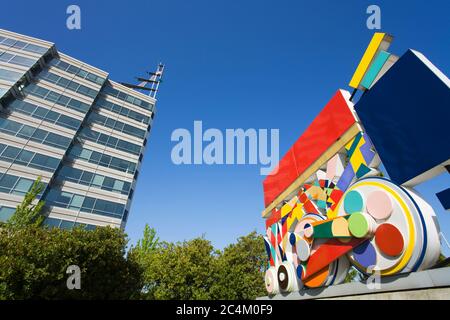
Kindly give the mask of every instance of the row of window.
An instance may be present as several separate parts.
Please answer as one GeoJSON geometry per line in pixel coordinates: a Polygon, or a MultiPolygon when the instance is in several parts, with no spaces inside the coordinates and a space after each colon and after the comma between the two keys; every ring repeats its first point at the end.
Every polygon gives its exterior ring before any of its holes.
{"type": "Polygon", "coordinates": [[[51,228],[58,228],[68,230],[74,229],[73,228],[81,226],[82,227],[86,230],[95,230],[96,226],[94,225],[86,224],[70,221],[59,219],[48,217],[44,220],[43,224],[48,227],[51,228]]]}
{"type": "Polygon", "coordinates": [[[123,123],[123,122],[112,119],[97,113],[90,113],[88,120],[93,123],[99,124],[112,129],[143,139],[145,136],[146,131],[142,129],[137,128],[131,125],[123,123]]]}
{"type": "Polygon", "coordinates": [[[98,174],[95,174],[90,172],[67,166],[63,166],[58,174],[58,179],[68,181],[75,183],[93,187],[98,188],[109,191],[123,194],[128,195],[131,188],[131,183],[98,174]]]}
{"type": "Polygon", "coordinates": [[[150,122],[150,117],[139,113],[114,103],[110,102],[105,99],[101,97],[96,102],[95,106],[98,108],[102,108],[130,118],[137,121],[142,123],[149,124],[150,122]]]}
{"type": "Polygon", "coordinates": [[[80,195],[62,191],[58,189],[51,189],[45,199],[46,205],[53,206],[75,210],[79,210],[83,212],[96,214],[121,219],[124,215],[125,205],[105,200],[80,195]]]}
{"type": "Polygon", "coordinates": [[[44,120],[48,122],[56,124],[63,127],[75,130],[78,130],[81,124],[81,121],[48,109],[34,105],[34,104],[20,100],[13,100],[13,102],[9,104],[8,109],[10,110],[19,112],[30,116],[37,119],[44,120]]]}
{"type": "Polygon", "coordinates": [[[29,67],[33,66],[36,62],[37,60],[10,53],[4,51],[0,51],[0,61],[12,64],[24,66],[29,67]]]}
{"type": "Polygon", "coordinates": [[[132,174],[134,174],[136,170],[136,163],[135,163],[115,157],[114,157],[84,148],[78,145],[74,145],[70,150],[68,154],[68,157],[73,160],[80,159],[87,161],[87,162],[99,165],[132,174]]]}
{"type": "Polygon", "coordinates": [[[102,85],[106,79],[98,76],[90,72],[84,70],[80,68],[58,59],[54,59],[49,62],[50,65],[67,72],[78,76],[82,78],[90,81],[99,85],[102,85]]]}
{"type": "Polygon", "coordinates": [[[87,127],[81,129],[79,134],[80,138],[95,142],[99,144],[107,146],[130,153],[137,155],[141,154],[140,153],[141,147],[142,146],[131,143],[127,141],[116,138],[112,136],[94,131],[87,127]]]}
{"type": "MultiPolygon", "coordinates": [[[[33,180],[4,173],[0,173],[0,192],[5,193],[18,195],[23,196],[30,190],[34,182],[33,180]]],[[[38,197],[42,194],[42,190],[41,193],[38,197]]]]}
{"type": "Polygon", "coordinates": [[[148,110],[153,111],[153,105],[148,102],[142,100],[133,96],[120,91],[111,87],[112,86],[106,85],[102,91],[107,94],[111,96],[115,97],[119,99],[135,105],[148,110]]]}
{"type": "Polygon", "coordinates": [[[0,36],[0,44],[3,45],[23,50],[35,53],[42,54],[46,53],[49,49],[47,48],[33,44],[18,40],[0,36]]]}
{"type": "Polygon", "coordinates": [[[7,222],[9,219],[14,213],[16,209],[14,208],[4,206],[0,206],[0,221],[5,222],[7,222]]]}
{"type": "Polygon", "coordinates": [[[34,168],[47,171],[54,172],[58,166],[60,159],[55,158],[37,153],[31,151],[25,150],[12,146],[10,146],[0,143],[0,160],[12,163],[34,168]]]}
{"type": "Polygon", "coordinates": [[[0,118],[0,131],[7,134],[26,139],[65,150],[70,145],[71,139],[57,134],[40,129],[36,128],[13,121],[8,119],[0,118]]]}
{"type": "Polygon", "coordinates": [[[3,80],[15,83],[18,80],[22,77],[23,73],[21,73],[4,69],[0,69],[0,80],[3,80]]]}
{"type": "Polygon", "coordinates": [[[34,84],[30,84],[23,89],[24,92],[41,98],[45,100],[53,102],[65,107],[84,113],[85,113],[90,109],[90,105],[87,104],[73,98],[70,98],[64,95],[58,93],[51,90],[46,89],[34,84]]]}
{"type": "Polygon", "coordinates": [[[65,78],[45,70],[39,74],[39,77],[45,80],[55,84],[62,87],[89,97],[94,98],[98,95],[98,91],[78,83],[74,81],[69,80],[65,78]]]}

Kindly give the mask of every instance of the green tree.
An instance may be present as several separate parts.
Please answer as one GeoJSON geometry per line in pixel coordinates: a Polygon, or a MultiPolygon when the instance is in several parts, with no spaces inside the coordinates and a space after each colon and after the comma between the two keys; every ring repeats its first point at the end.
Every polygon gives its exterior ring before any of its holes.
{"type": "Polygon", "coordinates": [[[211,297],[214,299],[254,299],[259,296],[263,296],[267,295],[264,284],[264,275],[267,259],[263,237],[254,231],[246,236],[240,237],[236,244],[232,244],[226,247],[223,252],[219,255],[216,268],[217,279],[213,284],[211,291],[211,297]]]}
{"type": "Polygon", "coordinates": [[[238,242],[227,247],[222,251],[214,249],[211,242],[202,237],[187,241],[175,243],[163,242],[156,245],[147,246],[142,244],[152,242],[147,239],[154,239],[155,234],[146,230],[144,234],[144,239],[135,247],[130,250],[130,255],[139,261],[144,271],[144,288],[142,298],[147,299],[186,299],[190,300],[207,299],[253,299],[258,296],[265,295],[263,276],[265,264],[267,260],[262,237],[254,232],[244,237],[239,238],[238,242]],[[151,246],[152,250],[146,250],[146,248],[151,246]]]}
{"type": "Polygon", "coordinates": [[[45,202],[41,200],[38,201],[36,200],[38,196],[44,189],[44,185],[41,181],[41,177],[39,177],[33,184],[30,190],[26,194],[21,204],[18,205],[15,212],[6,223],[6,226],[10,228],[23,228],[29,225],[41,226],[45,218],[41,213],[45,202]]]}
{"type": "Polygon", "coordinates": [[[184,299],[188,300],[199,299],[210,299],[209,290],[215,278],[214,271],[214,266],[216,262],[216,253],[213,247],[209,241],[202,238],[197,238],[192,240],[179,243],[175,243],[161,242],[146,262],[144,274],[144,286],[146,289],[142,297],[146,299],[156,299],[160,300],[169,299],[184,299]]]}
{"type": "Polygon", "coordinates": [[[138,297],[142,286],[142,270],[139,264],[125,254],[127,240],[125,234],[119,229],[104,227],[89,231],[85,230],[80,227],[70,230],[40,228],[35,225],[31,225],[18,229],[0,229],[0,299],[126,299],[138,297]],[[66,283],[69,276],[66,271],[70,265],[78,265],[81,271],[81,290],[68,290],[66,283]]]}

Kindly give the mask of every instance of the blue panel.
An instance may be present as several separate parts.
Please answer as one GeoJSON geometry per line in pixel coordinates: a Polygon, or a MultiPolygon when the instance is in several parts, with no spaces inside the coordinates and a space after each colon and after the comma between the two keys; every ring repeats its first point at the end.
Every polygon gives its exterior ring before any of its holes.
{"type": "Polygon", "coordinates": [[[442,191],[436,194],[436,195],[444,208],[444,209],[449,210],[450,210],[450,188],[447,189],[442,191]]]}
{"type": "Polygon", "coordinates": [[[369,69],[361,82],[361,86],[365,88],[369,89],[375,79],[388,59],[390,55],[389,53],[384,51],[380,51],[369,69]]]}
{"type": "Polygon", "coordinates": [[[450,159],[450,137],[448,124],[450,117],[450,89],[413,51],[408,50],[386,73],[373,87],[365,93],[354,107],[366,131],[370,137],[391,179],[398,184],[402,184],[450,159]]]}

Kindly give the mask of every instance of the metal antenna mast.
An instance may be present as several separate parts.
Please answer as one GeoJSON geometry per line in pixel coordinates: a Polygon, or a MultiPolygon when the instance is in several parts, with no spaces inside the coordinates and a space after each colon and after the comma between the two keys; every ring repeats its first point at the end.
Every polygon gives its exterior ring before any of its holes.
{"type": "Polygon", "coordinates": [[[160,83],[162,82],[162,78],[164,70],[164,64],[160,63],[159,64],[156,71],[154,72],[146,72],[149,76],[149,78],[136,77],[136,79],[141,82],[140,83],[136,85],[127,83],[120,83],[123,85],[127,87],[139,90],[148,91],[150,96],[154,98],[156,98],[160,83]]]}

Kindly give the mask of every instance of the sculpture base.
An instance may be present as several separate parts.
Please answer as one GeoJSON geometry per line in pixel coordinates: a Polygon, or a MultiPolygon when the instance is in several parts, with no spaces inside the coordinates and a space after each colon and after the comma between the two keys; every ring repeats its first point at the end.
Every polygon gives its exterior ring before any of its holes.
{"type": "Polygon", "coordinates": [[[350,299],[361,300],[392,300],[415,299],[441,299],[450,300],[450,267],[442,268],[385,277],[381,278],[379,285],[374,288],[369,288],[368,284],[357,282],[337,285],[323,288],[307,289],[289,293],[257,298],[259,300],[299,300],[322,299],[339,299],[346,300],[350,299]]]}

